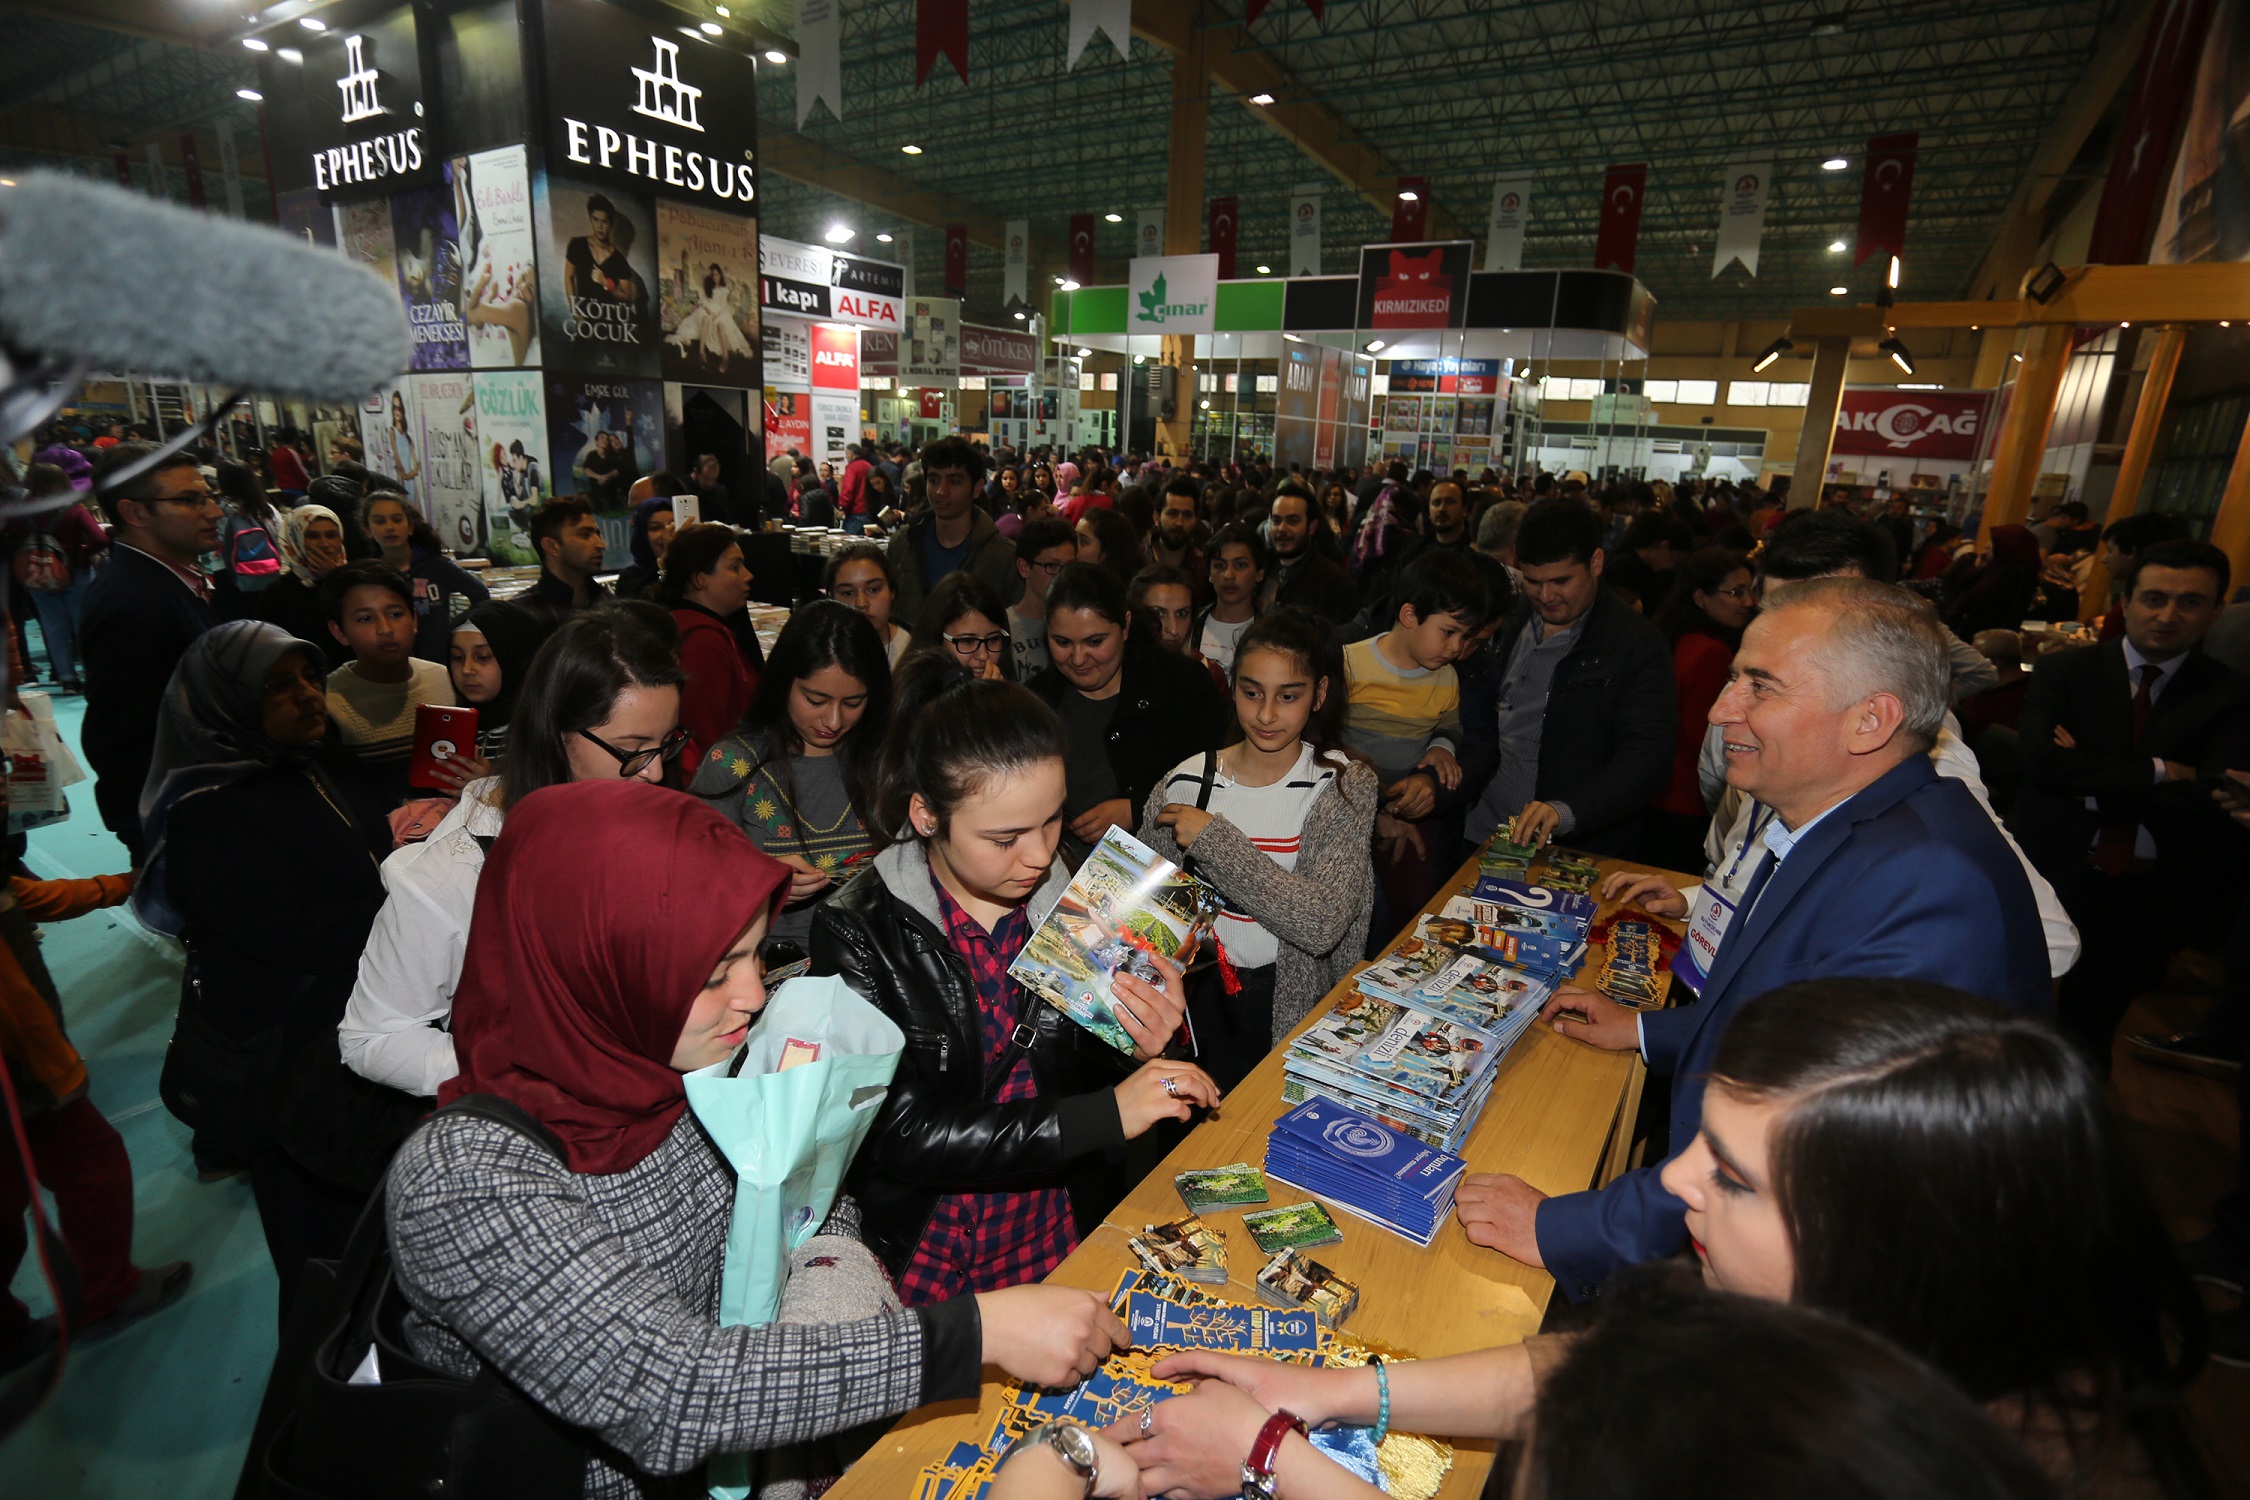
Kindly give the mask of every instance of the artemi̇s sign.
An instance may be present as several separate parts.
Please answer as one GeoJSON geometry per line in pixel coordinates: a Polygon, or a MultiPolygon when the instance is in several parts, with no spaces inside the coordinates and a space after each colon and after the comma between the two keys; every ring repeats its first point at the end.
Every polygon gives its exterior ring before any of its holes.
{"type": "Polygon", "coordinates": [[[597,0],[542,0],[550,170],[581,176],[606,177],[622,185],[677,196],[704,206],[728,205],[743,213],[755,212],[755,65],[728,44],[648,20],[597,0]]]}

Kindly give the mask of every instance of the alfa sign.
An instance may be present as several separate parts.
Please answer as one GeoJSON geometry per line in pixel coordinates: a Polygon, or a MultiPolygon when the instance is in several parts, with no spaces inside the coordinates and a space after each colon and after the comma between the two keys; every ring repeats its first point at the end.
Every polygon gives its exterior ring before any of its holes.
{"type": "Polygon", "coordinates": [[[1128,334],[1207,333],[1215,331],[1215,303],[1219,278],[1218,255],[1209,254],[1135,257],[1130,263],[1127,330],[1128,334]]]}
{"type": "Polygon", "coordinates": [[[823,247],[761,235],[759,241],[761,306],[774,313],[896,331],[901,327],[905,272],[903,266],[839,253],[823,247]]]}
{"type": "Polygon", "coordinates": [[[1972,462],[1978,457],[1980,433],[1990,410],[1991,392],[1947,392],[1872,390],[1844,391],[1830,451],[1835,454],[1972,462]]]}

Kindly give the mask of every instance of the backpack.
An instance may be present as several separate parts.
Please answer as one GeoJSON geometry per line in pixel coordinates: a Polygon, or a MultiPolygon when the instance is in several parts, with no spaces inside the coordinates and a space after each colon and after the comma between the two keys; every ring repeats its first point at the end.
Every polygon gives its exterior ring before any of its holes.
{"type": "Polygon", "coordinates": [[[260,592],[274,582],[282,572],[282,561],[271,536],[263,524],[237,515],[230,520],[223,546],[223,560],[226,569],[243,592],[260,592]]]}
{"type": "Polygon", "coordinates": [[[46,531],[36,531],[21,544],[14,555],[12,565],[16,580],[29,590],[41,593],[59,593],[67,590],[75,579],[69,558],[56,537],[46,531]]]}
{"type": "MultiPolygon", "coordinates": [[[[237,1500],[385,1500],[408,1495],[440,1495],[449,1500],[560,1500],[581,1495],[591,1439],[536,1406],[487,1364],[470,1378],[435,1369],[412,1356],[402,1329],[407,1306],[395,1280],[385,1218],[386,1192],[379,1186],[360,1217],[341,1261],[307,1261],[277,1353],[236,1494],[237,1500]],[[379,1384],[354,1381],[371,1363],[379,1384]]],[[[436,1113],[468,1114],[508,1126],[561,1159],[563,1147],[545,1127],[515,1104],[492,1095],[470,1094],[436,1113]]]]}

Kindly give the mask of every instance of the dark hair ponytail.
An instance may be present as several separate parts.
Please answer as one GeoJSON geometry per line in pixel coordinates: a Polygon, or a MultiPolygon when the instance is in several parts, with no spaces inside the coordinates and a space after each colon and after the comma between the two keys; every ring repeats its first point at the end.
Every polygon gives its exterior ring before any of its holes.
{"type": "Polygon", "coordinates": [[[971,677],[943,648],[920,648],[906,659],[893,685],[891,724],[882,759],[877,807],[883,839],[894,842],[912,836],[906,812],[911,798],[918,793],[936,815],[941,834],[960,803],[980,789],[991,779],[1064,754],[1064,729],[1054,710],[1020,683],[971,677]]]}

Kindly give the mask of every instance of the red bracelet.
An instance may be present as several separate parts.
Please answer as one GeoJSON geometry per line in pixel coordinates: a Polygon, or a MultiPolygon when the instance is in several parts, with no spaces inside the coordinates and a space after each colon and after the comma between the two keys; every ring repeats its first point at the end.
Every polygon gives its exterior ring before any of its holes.
{"type": "Polygon", "coordinates": [[[1307,1431],[1306,1423],[1286,1410],[1278,1411],[1268,1418],[1260,1429],[1242,1471],[1244,1494],[1260,1500],[1274,1500],[1273,1474],[1279,1447],[1285,1436],[1292,1430],[1301,1435],[1307,1431]]]}

